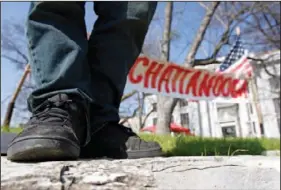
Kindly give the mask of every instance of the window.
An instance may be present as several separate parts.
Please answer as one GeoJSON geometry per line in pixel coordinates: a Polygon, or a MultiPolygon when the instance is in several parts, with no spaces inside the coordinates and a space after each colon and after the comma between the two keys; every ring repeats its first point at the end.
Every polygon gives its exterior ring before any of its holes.
{"type": "Polygon", "coordinates": [[[252,122],[253,126],[254,134],[258,133],[257,132],[256,130],[256,126],[255,122],[252,122]]]}
{"type": "Polygon", "coordinates": [[[264,128],[263,124],[260,124],[260,128],[262,136],[264,136],[264,128]]]}
{"type": "Polygon", "coordinates": [[[153,125],[157,125],[157,118],[153,118],[153,125]]]}
{"type": "MultiPolygon", "coordinates": [[[[280,90],[280,80],[276,79],[278,78],[273,77],[271,78],[267,80],[269,80],[270,88],[270,89],[274,90],[272,91],[280,90]]],[[[274,99],[278,99],[280,98],[276,98],[274,99]]]]}
{"type": "Polygon", "coordinates": [[[152,103],[152,107],[153,111],[155,111],[156,113],[157,109],[157,103],[152,103]]]}
{"type": "Polygon", "coordinates": [[[175,116],[171,115],[171,123],[175,122],[174,121],[174,117],[175,116]]]}
{"type": "Polygon", "coordinates": [[[181,121],[181,125],[184,127],[188,128],[189,120],[189,114],[187,113],[182,113],[180,116],[181,121]]]}
{"type": "Polygon", "coordinates": [[[183,99],[181,99],[179,103],[180,105],[180,107],[184,107],[188,105],[188,101],[183,99]]]}
{"type": "Polygon", "coordinates": [[[236,137],[236,133],[235,126],[228,126],[226,127],[222,127],[222,131],[223,137],[236,137]]]}

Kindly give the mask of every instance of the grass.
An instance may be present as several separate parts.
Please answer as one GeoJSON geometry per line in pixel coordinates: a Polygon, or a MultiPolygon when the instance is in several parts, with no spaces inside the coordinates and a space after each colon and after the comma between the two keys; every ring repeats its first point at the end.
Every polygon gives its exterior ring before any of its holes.
{"type": "Polygon", "coordinates": [[[146,140],[154,140],[159,142],[167,156],[222,156],[245,155],[261,155],[262,152],[268,150],[280,150],[280,139],[260,138],[203,138],[199,137],[179,136],[175,137],[169,136],[141,135],[142,138],[146,140]]]}
{"type": "Polygon", "coordinates": [[[2,126],[1,129],[1,134],[2,132],[11,133],[18,133],[22,131],[22,128],[20,127],[9,127],[9,128],[2,126]]]}
{"type": "MultiPolygon", "coordinates": [[[[140,137],[146,140],[151,140],[159,142],[164,151],[167,156],[222,156],[245,155],[261,155],[262,152],[268,150],[280,150],[280,139],[266,138],[208,138],[185,136],[177,136],[173,137],[169,135],[164,136],[145,134],[141,134],[140,137]]],[[[1,132],[18,133],[22,131],[22,127],[10,127],[8,131],[7,128],[1,127],[1,132]]]]}

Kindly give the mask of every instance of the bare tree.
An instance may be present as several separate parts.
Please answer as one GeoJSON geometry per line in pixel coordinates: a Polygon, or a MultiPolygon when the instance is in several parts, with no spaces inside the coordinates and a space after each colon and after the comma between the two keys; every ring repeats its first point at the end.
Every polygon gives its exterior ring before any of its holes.
{"type": "MultiPolygon", "coordinates": [[[[241,30],[241,36],[246,39],[244,43],[246,44],[249,49],[253,52],[260,52],[269,51],[273,49],[280,49],[280,2],[221,2],[220,6],[218,7],[213,20],[208,29],[224,27],[223,28],[225,31],[222,36],[226,39],[225,41],[221,38],[220,42],[222,43],[213,42],[214,50],[221,49],[219,44],[227,45],[232,38],[233,37],[232,32],[238,25],[241,30]]],[[[209,9],[209,4],[201,2],[199,3],[202,7],[207,10],[209,9]]],[[[211,39],[203,39],[209,41],[211,39]]]]}
{"type": "MultiPolygon", "coordinates": [[[[166,134],[170,132],[170,125],[172,113],[176,104],[178,99],[171,98],[162,96],[160,96],[156,99],[158,100],[157,107],[158,113],[157,126],[156,133],[161,134],[166,134]]],[[[206,11],[206,14],[204,18],[201,23],[200,27],[194,40],[187,55],[185,62],[188,63],[188,66],[192,66],[195,65],[195,55],[203,39],[205,33],[215,12],[215,11],[219,4],[219,2],[213,2],[211,8],[206,11]]],[[[169,54],[170,48],[169,50],[170,39],[169,39],[171,27],[172,17],[172,11],[173,9],[172,2],[167,2],[165,13],[166,19],[165,23],[165,27],[163,36],[162,53],[161,59],[167,61],[169,60],[169,54]]]]}
{"type": "MultiPolygon", "coordinates": [[[[161,96],[159,95],[157,98],[157,122],[156,133],[159,134],[165,134],[170,133],[170,128],[169,128],[171,120],[171,116],[176,103],[172,98],[161,96]]],[[[162,42],[161,47],[161,60],[165,61],[169,61],[170,51],[170,44],[171,28],[172,20],[173,6],[173,2],[168,2],[166,3],[165,14],[165,23],[162,42]]]]}
{"type": "Polygon", "coordinates": [[[1,29],[1,49],[2,49],[1,53],[1,57],[10,61],[14,64],[15,64],[17,68],[23,70],[28,63],[27,48],[27,44],[25,38],[25,32],[23,24],[13,21],[9,20],[5,20],[2,24],[1,29]]]}
{"type": "Polygon", "coordinates": [[[245,8],[250,7],[248,15],[252,19],[241,19],[241,23],[243,23],[244,34],[247,38],[251,47],[251,49],[254,48],[258,51],[269,51],[273,49],[280,49],[280,2],[252,2],[250,3],[240,2],[236,4],[238,8],[245,8]]]}
{"type": "MultiPolygon", "coordinates": [[[[9,20],[8,22],[7,20],[2,23],[1,32],[1,58],[5,59],[10,62],[2,63],[3,64],[7,64],[11,63],[15,65],[18,70],[24,72],[24,70],[28,64],[27,47],[25,36],[25,32],[24,27],[22,23],[9,20]]],[[[9,101],[7,113],[5,118],[4,125],[9,125],[12,114],[14,109],[14,115],[16,115],[18,119],[23,120],[28,116],[27,111],[26,100],[31,91],[33,90],[34,86],[31,80],[19,81],[19,83],[23,83],[22,89],[15,89],[15,93],[9,97],[10,103],[9,101]],[[19,96],[16,95],[19,94],[19,96]]],[[[23,75],[27,77],[28,71],[23,75]]]]}
{"type": "MultiPolygon", "coordinates": [[[[241,29],[242,33],[247,39],[251,38],[252,44],[247,44],[254,46],[258,43],[264,48],[254,48],[257,50],[280,49],[280,6],[277,6],[278,3],[256,2],[206,2],[208,3],[198,2],[206,10],[205,15],[201,22],[201,24],[197,31],[194,39],[190,46],[186,57],[184,63],[185,66],[190,67],[201,65],[220,63],[217,58],[222,52],[224,55],[223,47],[231,44],[231,41],[235,35],[232,34],[238,25],[241,29]],[[205,34],[207,30],[214,28],[220,28],[221,34],[215,41],[213,44],[212,53],[204,59],[196,59],[196,56],[203,41],[210,41],[205,34]]],[[[166,97],[160,97],[158,101],[159,108],[158,111],[158,126],[157,124],[158,133],[168,133],[172,113],[178,99],[174,99],[166,97]]],[[[166,11],[166,28],[171,20],[166,11]]],[[[165,28],[163,39],[164,43],[168,39],[165,35],[169,29],[165,28]]],[[[162,47],[164,51],[161,53],[167,53],[167,42],[162,47]]],[[[161,57],[163,60],[167,60],[168,55],[161,57]]]]}

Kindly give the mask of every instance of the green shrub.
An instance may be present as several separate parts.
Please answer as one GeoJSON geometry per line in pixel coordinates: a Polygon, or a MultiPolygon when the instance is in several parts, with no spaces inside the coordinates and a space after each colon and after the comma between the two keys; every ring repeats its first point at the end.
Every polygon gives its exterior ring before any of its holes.
{"type": "Polygon", "coordinates": [[[280,139],[258,138],[207,138],[184,136],[179,136],[175,137],[169,136],[165,136],[149,135],[145,134],[140,137],[146,140],[154,140],[160,143],[163,149],[167,156],[200,156],[205,155],[203,156],[226,155],[230,156],[233,155],[261,155],[262,152],[266,150],[280,150],[280,139]]]}

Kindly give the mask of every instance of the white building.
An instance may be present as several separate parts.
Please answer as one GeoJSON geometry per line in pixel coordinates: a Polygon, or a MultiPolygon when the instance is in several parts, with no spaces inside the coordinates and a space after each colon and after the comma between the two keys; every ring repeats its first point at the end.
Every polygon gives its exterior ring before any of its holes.
{"type": "MultiPolygon", "coordinates": [[[[280,138],[280,50],[259,56],[255,56],[255,58],[266,58],[266,63],[257,62],[253,62],[255,77],[253,84],[257,88],[250,88],[252,89],[256,89],[256,93],[250,92],[248,102],[234,103],[222,103],[211,101],[188,102],[187,100],[183,100],[179,101],[174,110],[172,120],[176,123],[189,128],[198,136],[211,137],[236,136],[237,137],[259,137],[263,136],[268,137],[276,137],[280,138]],[[261,121],[262,125],[259,125],[259,120],[261,121]],[[266,64],[266,70],[264,67],[266,64]]],[[[156,107],[157,98],[156,94],[145,98],[145,113],[149,112],[153,106],[156,107]]],[[[155,125],[157,121],[157,113],[153,112],[146,120],[145,126],[155,125]]],[[[138,118],[133,118],[128,121],[129,125],[136,130],[139,129],[139,125],[138,118]]],[[[208,65],[207,69],[214,69],[218,65],[208,65]]]]}
{"type": "Polygon", "coordinates": [[[276,51],[268,54],[265,54],[260,57],[267,60],[264,64],[260,63],[256,63],[256,73],[255,71],[258,99],[260,105],[260,109],[262,114],[262,119],[264,131],[264,136],[269,137],[280,137],[280,51],[276,51]]]}

